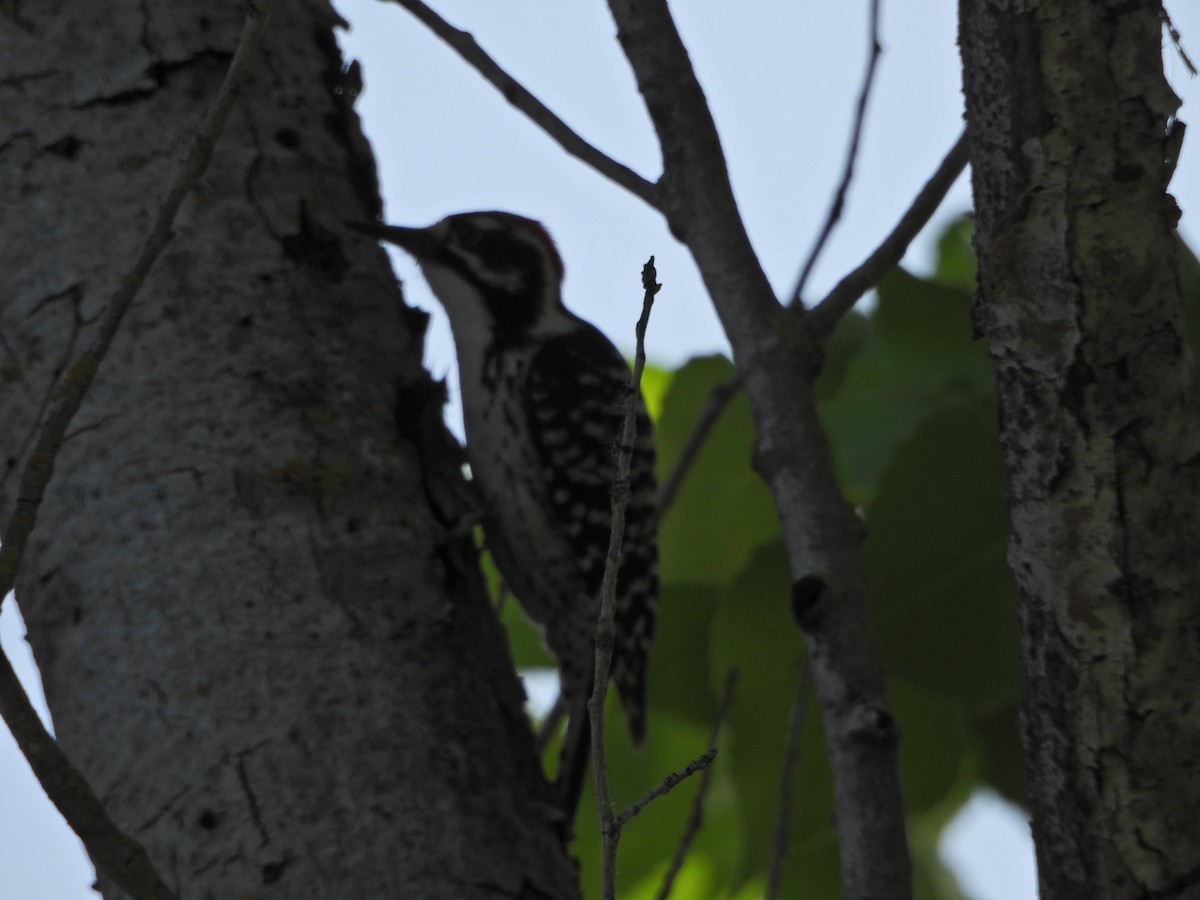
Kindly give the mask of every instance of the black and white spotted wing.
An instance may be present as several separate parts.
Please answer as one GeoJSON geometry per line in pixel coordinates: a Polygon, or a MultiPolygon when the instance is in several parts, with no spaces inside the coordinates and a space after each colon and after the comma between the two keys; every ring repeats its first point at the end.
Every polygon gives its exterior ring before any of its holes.
{"type": "MultiPolygon", "coordinates": [[[[524,387],[529,432],[543,471],[549,504],[557,523],[570,544],[592,603],[582,613],[593,624],[599,609],[595,599],[602,582],[611,529],[611,489],[616,466],[616,450],[623,422],[630,375],[628,365],[611,343],[596,329],[586,324],[581,331],[546,341],[531,360],[524,387]]],[[[637,432],[631,464],[631,486],[617,586],[616,634],[611,675],[627,715],[635,743],[640,743],[645,731],[645,674],[654,628],[658,594],[657,511],[653,437],[650,422],[639,399],[637,432]]]]}

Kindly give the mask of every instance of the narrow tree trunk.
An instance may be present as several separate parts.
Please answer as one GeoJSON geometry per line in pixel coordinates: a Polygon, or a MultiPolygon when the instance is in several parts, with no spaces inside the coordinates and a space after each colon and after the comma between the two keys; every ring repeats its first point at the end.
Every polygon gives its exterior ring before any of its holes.
{"type": "Polygon", "coordinates": [[[1166,191],[1181,130],[1172,118],[1178,103],[1162,77],[1159,4],[1063,0],[1021,5],[988,0],[961,0],[961,40],[976,205],[979,278],[976,327],[989,344],[997,378],[1013,535],[1009,556],[1020,590],[1024,674],[1023,729],[1043,900],[1200,896],[1200,764],[1200,707],[1194,699],[1200,679],[1200,436],[1193,361],[1184,337],[1174,240],[1178,210],[1166,191]]]}
{"type": "Polygon", "coordinates": [[[621,42],[662,145],[664,173],[656,185],[656,199],[674,235],[689,248],[724,327],[756,425],[755,467],[771,491],[793,576],[792,607],[803,630],[834,778],[834,803],[844,897],[854,900],[908,900],[912,895],[911,870],[897,760],[899,732],[888,708],[883,672],[867,612],[865,578],[860,553],[864,533],[860,521],[840,493],[818,417],[812,384],[821,350],[808,322],[778,303],[745,232],[711,112],[665,0],[609,0],[621,42]]]}
{"type": "MultiPolygon", "coordinates": [[[[177,219],[173,242],[153,270],[64,446],[17,589],[61,743],[124,828],[143,843],[180,897],[571,897],[577,877],[561,843],[502,633],[486,600],[469,543],[446,532],[463,505],[453,500],[457,466],[440,423],[441,397],[420,366],[423,318],[401,306],[383,251],[341,230],[340,220],[369,217],[379,201],[333,35],[334,12],[316,3],[279,3],[257,63],[206,176],[177,219]]],[[[89,328],[131,258],[223,76],[240,29],[242,3],[22,3],[11,9],[0,56],[0,267],[7,285],[0,297],[1,517],[11,511],[17,471],[49,390],[70,356],[89,344],[89,328]]],[[[105,896],[121,895],[101,873],[105,896]]]]}

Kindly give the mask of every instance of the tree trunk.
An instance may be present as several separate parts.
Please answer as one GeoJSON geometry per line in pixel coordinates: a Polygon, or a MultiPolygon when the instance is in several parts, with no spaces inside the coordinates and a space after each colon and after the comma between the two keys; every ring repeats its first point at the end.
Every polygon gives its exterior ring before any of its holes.
{"type": "MultiPolygon", "coordinates": [[[[487,602],[470,543],[447,532],[460,513],[457,462],[441,423],[441,395],[420,366],[423,316],[402,306],[383,252],[339,227],[378,209],[377,189],[334,38],[335,14],[319,2],[278,4],[258,59],[206,175],[176,221],[173,242],[151,272],[61,453],[16,590],[62,745],[122,826],[146,846],[163,876],[181,897],[570,897],[578,891],[544,784],[505,639],[487,602]]],[[[89,344],[92,324],[133,256],[223,76],[240,31],[241,3],[22,3],[9,9],[0,59],[0,261],[7,288],[0,297],[0,446],[5,462],[0,517],[11,512],[16,478],[48,393],[70,357],[89,344]]],[[[121,895],[100,872],[105,897],[121,895]]]]}
{"type": "Polygon", "coordinates": [[[1194,700],[1200,677],[1200,466],[1194,366],[1184,335],[1174,235],[1178,211],[1167,191],[1181,129],[1173,118],[1178,103],[1162,76],[1159,4],[1060,0],[1031,4],[962,0],[960,33],[977,218],[979,288],[974,323],[989,344],[997,380],[1013,536],[1009,555],[1020,589],[1024,679],[1023,730],[1042,898],[1194,897],[1200,895],[1200,764],[1200,707],[1194,700]]]}

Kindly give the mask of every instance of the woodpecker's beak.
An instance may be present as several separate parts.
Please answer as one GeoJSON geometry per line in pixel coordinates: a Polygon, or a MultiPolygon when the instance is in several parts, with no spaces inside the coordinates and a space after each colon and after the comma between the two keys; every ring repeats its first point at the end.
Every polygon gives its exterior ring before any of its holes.
{"type": "Polygon", "coordinates": [[[413,228],[372,223],[347,222],[346,226],[361,233],[400,247],[419,259],[424,259],[433,256],[439,247],[441,242],[432,232],[430,228],[413,228]]]}

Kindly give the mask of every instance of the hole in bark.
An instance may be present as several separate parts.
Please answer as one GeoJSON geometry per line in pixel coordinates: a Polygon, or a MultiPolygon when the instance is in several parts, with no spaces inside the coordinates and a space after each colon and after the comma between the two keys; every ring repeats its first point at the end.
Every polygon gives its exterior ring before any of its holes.
{"type": "Polygon", "coordinates": [[[47,146],[48,151],[65,159],[70,160],[74,159],[83,143],[75,136],[69,134],[47,146]]]}
{"type": "Polygon", "coordinates": [[[820,617],[820,602],[825,592],[826,584],[823,578],[816,574],[809,574],[794,581],[791,590],[791,598],[792,612],[797,625],[804,630],[808,630],[816,625],[820,617]]]}

